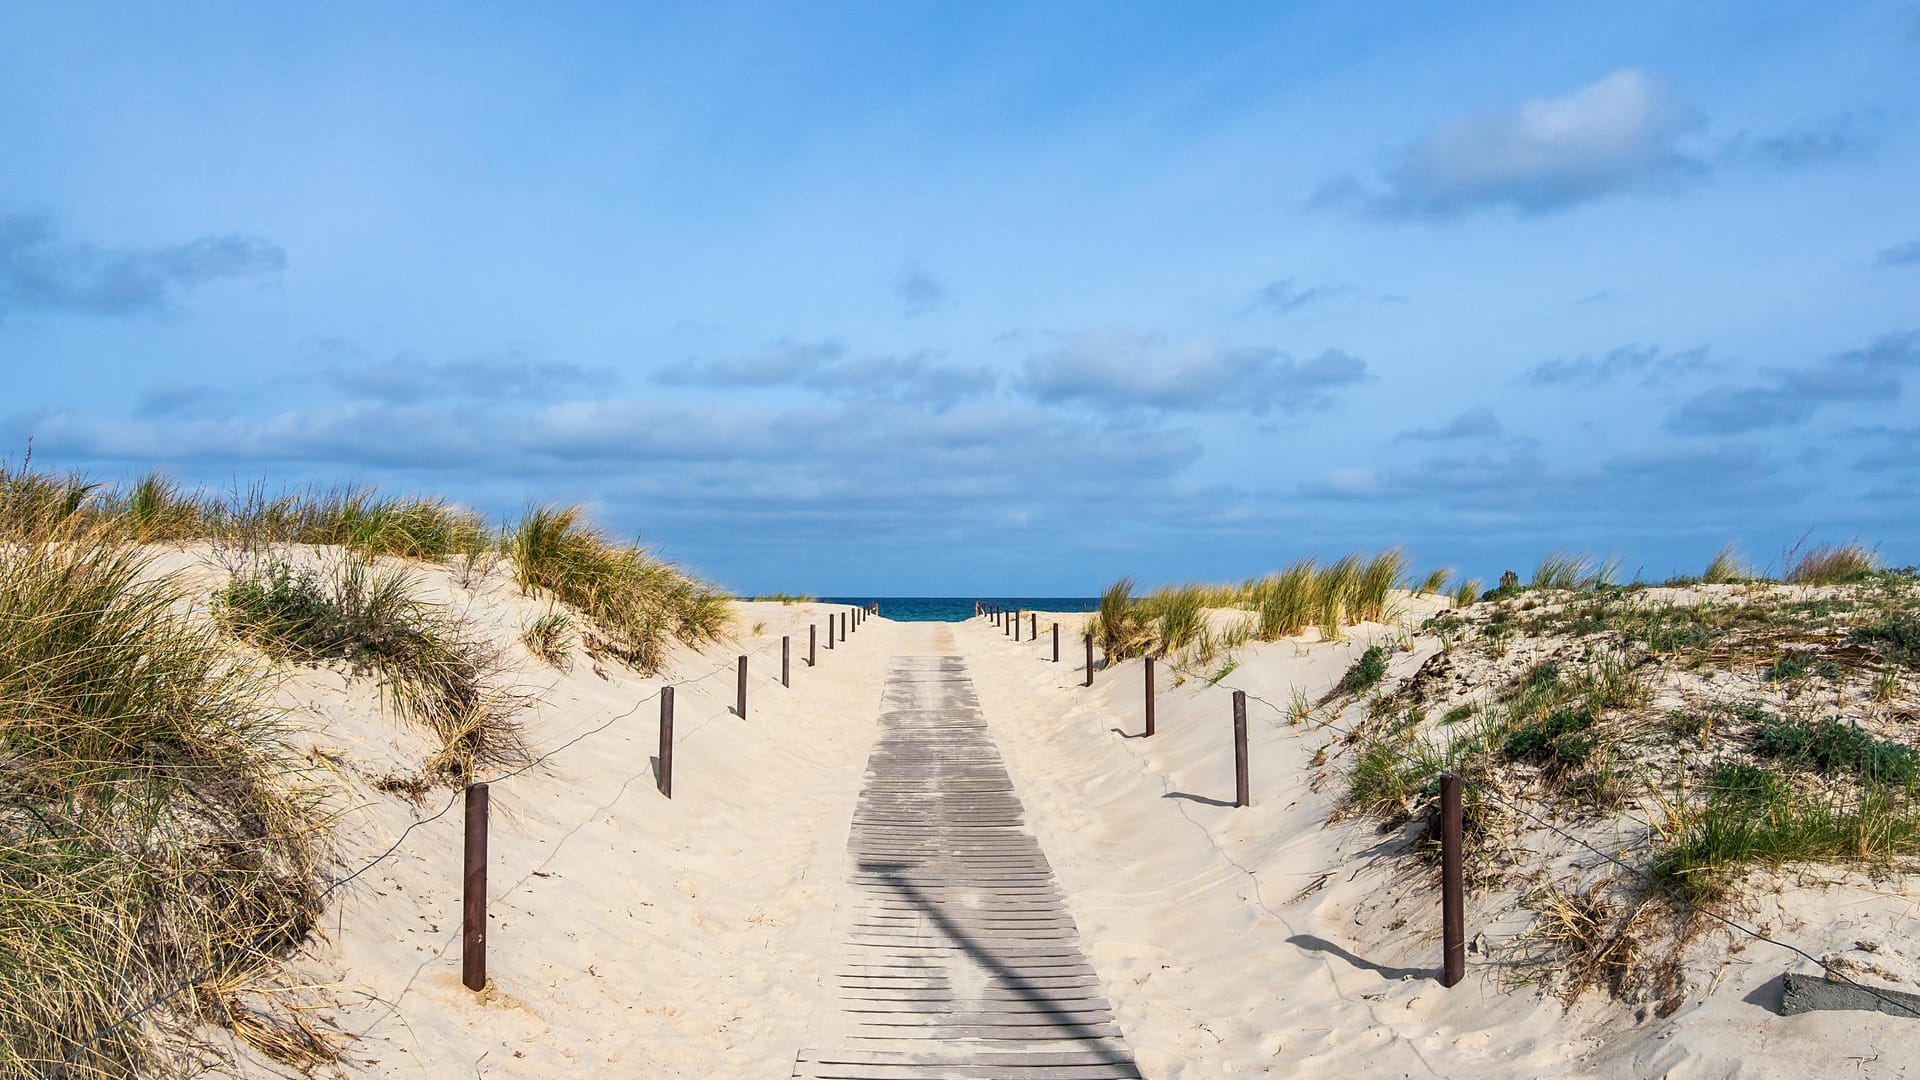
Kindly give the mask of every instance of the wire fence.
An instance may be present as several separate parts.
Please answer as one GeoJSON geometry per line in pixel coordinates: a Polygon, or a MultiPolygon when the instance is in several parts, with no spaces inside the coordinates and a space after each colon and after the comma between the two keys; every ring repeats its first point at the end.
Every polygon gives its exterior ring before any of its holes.
{"type": "MultiPolygon", "coordinates": [[[[174,999],[242,961],[263,956],[262,946],[289,929],[297,915],[267,928],[199,969],[187,978],[148,998],[140,1005],[77,1043],[60,1061],[41,1070],[41,1080],[55,1080],[104,1038],[151,1014],[174,999]]],[[[659,699],[662,690],[670,686],[677,690],[698,685],[722,673],[735,673],[741,655],[748,657],[750,671],[753,657],[767,658],[785,647],[780,639],[772,639],[767,646],[742,654],[736,654],[703,673],[660,684],[625,711],[574,734],[526,762],[492,777],[470,781],[494,786],[533,771],[576,744],[633,716],[646,704],[659,699]]],[[[322,910],[329,897],[396,855],[413,832],[448,815],[466,790],[465,786],[453,789],[444,805],[432,814],[412,821],[386,849],[348,874],[331,882],[315,897],[310,910],[322,910]]],[[[715,720],[733,713],[731,705],[710,713],[675,741],[684,744],[715,720]]],[[[749,686],[762,687],[782,682],[779,675],[763,676],[749,686]]]]}
{"type": "MultiPolygon", "coordinates": [[[[1489,785],[1476,787],[1477,793],[1631,875],[1647,890],[1669,899],[1686,912],[1697,914],[1749,938],[1779,947],[1818,966],[1830,980],[1842,982],[1902,1014],[1920,1017],[1920,1009],[1859,982],[1798,945],[1762,933],[1718,911],[1700,905],[1644,871],[1599,848],[1510,799],[1489,785]]],[[[1205,689],[1235,690],[1272,711],[1291,725],[1297,712],[1242,687],[1162,658],[1162,662],[1178,674],[1199,680],[1205,689]]],[[[1364,734],[1324,716],[1307,715],[1316,724],[1346,736],[1350,742],[1365,738],[1364,734]]],[[[1413,764],[1413,757],[1398,754],[1402,764],[1413,764]]],[[[1109,671],[1114,667],[1111,658],[1103,658],[1109,671]]]]}

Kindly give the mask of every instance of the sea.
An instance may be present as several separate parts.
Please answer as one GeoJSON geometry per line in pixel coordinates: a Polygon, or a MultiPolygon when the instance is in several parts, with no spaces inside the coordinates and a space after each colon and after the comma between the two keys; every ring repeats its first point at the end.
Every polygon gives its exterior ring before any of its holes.
{"type": "Polygon", "coordinates": [[[880,597],[834,596],[821,598],[821,602],[854,606],[878,605],[880,616],[896,621],[965,621],[973,616],[975,602],[991,604],[1010,610],[1058,612],[1087,612],[1098,610],[1098,597],[1030,597],[1008,596],[954,597],[880,597]]]}

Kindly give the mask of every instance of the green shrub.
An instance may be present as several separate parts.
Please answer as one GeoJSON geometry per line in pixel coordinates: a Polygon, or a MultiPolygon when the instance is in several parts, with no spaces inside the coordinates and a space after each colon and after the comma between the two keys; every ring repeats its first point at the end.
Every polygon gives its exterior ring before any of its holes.
{"type": "Polygon", "coordinates": [[[1854,724],[1842,724],[1832,720],[1811,723],[1789,720],[1770,719],[1762,722],[1753,742],[1755,752],[1767,757],[1806,764],[1824,773],[1847,773],[1878,784],[1911,786],[1920,770],[1920,751],[1903,743],[1877,740],[1854,724]]]}
{"type": "Polygon", "coordinates": [[[1337,686],[1338,691],[1349,693],[1360,693],[1378,684],[1385,676],[1388,666],[1387,651],[1377,644],[1365,650],[1346,671],[1337,686]]]}
{"type": "Polygon", "coordinates": [[[1584,764],[1593,750],[1593,741],[1587,734],[1595,719],[1583,706],[1562,706],[1539,720],[1521,725],[1507,735],[1501,746],[1501,754],[1510,760],[1525,761],[1547,769],[1576,768],[1584,764]]]}
{"type": "Polygon", "coordinates": [[[1852,641],[1879,646],[1882,657],[1920,670],[1920,614],[1910,610],[1891,612],[1879,622],[1857,629],[1851,636],[1852,641]]]}

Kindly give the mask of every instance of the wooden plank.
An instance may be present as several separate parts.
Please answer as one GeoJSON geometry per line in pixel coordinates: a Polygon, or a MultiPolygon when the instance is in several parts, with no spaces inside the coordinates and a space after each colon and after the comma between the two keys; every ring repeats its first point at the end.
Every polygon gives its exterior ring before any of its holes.
{"type": "Polygon", "coordinates": [[[1024,809],[988,729],[963,662],[954,657],[894,658],[882,696],[881,733],[867,763],[866,782],[849,828],[850,880],[860,894],[843,923],[843,951],[848,960],[825,980],[839,992],[839,1049],[804,1051],[796,1058],[795,1077],[895,1080],[992,1077],[1089,1080],[1139,1077],[1041,847],[1024,826],[1024,809]]]}

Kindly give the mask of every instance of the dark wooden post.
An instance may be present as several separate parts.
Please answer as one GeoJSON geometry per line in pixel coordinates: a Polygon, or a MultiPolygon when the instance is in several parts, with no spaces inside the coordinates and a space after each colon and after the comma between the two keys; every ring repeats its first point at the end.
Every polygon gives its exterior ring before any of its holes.
{"type": "Polygon", "coordinates": [[[1152,736],[1155,732],[1155,710],[1154,657],[1149,653],[1144,659],[1144,700],[1145,716],[1144,731],[1146,736],[1152,736]]]}
{"type": "Polygon", "coordinates": [[[463,888],[462,984],[476,993],[486,986],[486,909],[489,787],[483,782],[468,785],[465,792],[465,838],[463,888]]]}
{"type": "Polygon", "coordinates": [[[1442,852],[1443,874],[1443,986],[1451,987],[1463,980],[1465,969],[1464,891],[1461,782],[1458,774],[1446,773],[1441,775],[1442,852]]]}
{"type": "Polygon", "coordinates": [[[661,793],[668,798],[672,798],[673,736],[674,712],[674,687],[666,686],[661,689],[660,700],[658,769],[657,785],[661,793]]]}
{"type": "Polygon", "coordinates": [[[807,663],[809,667],[815,666],[817,659],[817,624],[809,624],[809,642],[807,658],[807,663]]]}
{"type": "Polygon", "coordinates": [[[842,642],[846,642],[847,630],[847,617],[845,612],[839,613],[839,637],[842,642]]]}
{"type": "Polygon", "coordinates": [[[1093,686],[1094,659],[1093,636],[1088,632],[1085,636],[1085,654],[1086,658],[1085,679],[1084,686],[1089,687],[1093,686]]]}
{"type": "Polygon", "coordinates": [[[744,719],[747,714],[747,685],[748,673],[747,669],[748,657],[742,654],[738,659],[736,715],[744,719]]]}
{"type": "Polygon", "coordinates": [[[1037,613],[1030,613],[1029,641],[1037,641],[1037,613]]]}
{"type": "Polygon", "coordinates": [[[783,687],[790,687],[790,637],[783,635],[782,640],[781,681],[783,687]]]}
{"type": "Polygon", "coordinates": [[[1242,690],[1235,690],[1232,696],[1236,786],[1236,807],[1250,806],[1246,710],[1246,693],[1242,690]]]}
{"type": "Polygon", "coordinates": [[[834,650],[836,637],[833,614],[829,613],[827,626],[828,632],[826,636],[826,643],[828,650],[834,650]]]}
{"type": "Polygon", "coordinates": [[[1060,662],[1060,643],[1059,624],[1055,621],[1052,625],[1052,662],[1056,663],[1060,662]]]}

